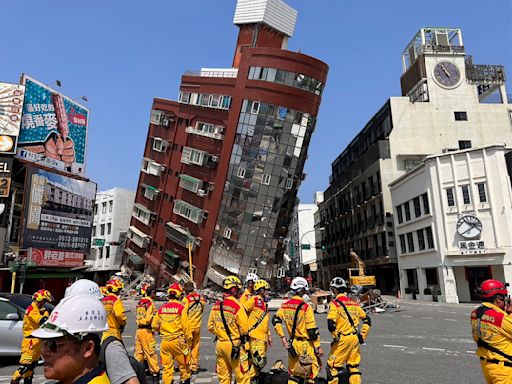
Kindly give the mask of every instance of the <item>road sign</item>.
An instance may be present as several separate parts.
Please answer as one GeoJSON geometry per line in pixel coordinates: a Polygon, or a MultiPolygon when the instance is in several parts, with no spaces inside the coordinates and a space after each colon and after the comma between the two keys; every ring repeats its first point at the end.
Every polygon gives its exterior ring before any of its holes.
{"type": "Polygon", "coordinates": [[[93,241],[93,246],[98,246],[103,247],[105,244],[105,239],[99,238],[94,238],[93,241]]]}
{"type": "Polygon", "coordinates": [[[304,250],[310,250],[311,248],[311,244],[301,244],[301,249],[304,250]]]}

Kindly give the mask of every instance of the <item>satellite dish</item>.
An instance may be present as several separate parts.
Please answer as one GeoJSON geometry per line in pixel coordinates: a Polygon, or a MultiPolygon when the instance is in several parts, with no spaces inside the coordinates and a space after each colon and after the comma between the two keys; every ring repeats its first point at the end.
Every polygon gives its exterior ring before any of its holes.
{"type": "Polygon", "coordinates": [[[6,205],[4,203],[0,203],[0,215],[5,211],[6,205]]]}

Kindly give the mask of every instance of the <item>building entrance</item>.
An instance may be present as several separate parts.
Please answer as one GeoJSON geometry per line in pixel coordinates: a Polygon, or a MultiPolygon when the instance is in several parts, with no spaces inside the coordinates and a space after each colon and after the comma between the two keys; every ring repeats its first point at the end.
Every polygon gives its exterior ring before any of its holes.
{"type": "Polygon", "coordinates": [[[478,288],[481,284],[484,281],[492,278],[492,274],[490,265],[485,267],[465,267],[465,272],[469,287],[471,301],[480,303],[481,299],[478,293],[478,288]]]}

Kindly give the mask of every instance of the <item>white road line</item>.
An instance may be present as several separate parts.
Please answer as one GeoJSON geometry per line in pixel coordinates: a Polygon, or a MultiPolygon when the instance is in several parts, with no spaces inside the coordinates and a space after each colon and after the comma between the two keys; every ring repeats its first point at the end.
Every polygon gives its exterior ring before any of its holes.
{"type": "Polygon", "coordinates": [[[422,347],[423,350],[436,351],[445,351],[445,349],[443,348],[436,348],[422,347]]]}
{"type": "Polygon", "coordinates": [[[408,315],[401,315],[401,317],[407,318],[411,318],[414,316],[408,315]]]}
{"type": "Polygon", "coordinates": [[[466,353],[473,354],[477,353],[474,351],[466,351],[466,353]]]}
{"type": "Polygon", "coordinates": [[[435,318],[431,317],[422,317],[422,319],[434,320],[433,319],[435,318]]]}
{"type": "Polygon", "coordinates": [[[406,346],[394,345],[382,345],[385,347],[394,348],[399,348],[404,349],[408,348],[406,346]]]}
{"type": "Polygon", "coordinates": [[[199,338],[207,340],[211,340],[213,338],[209,336],[202,336],[199,338]]]}
{"type": "Polygon", "coordinates": [[[454,319],[445,318],[444,320],[447,321],[451,321],[455,322],[458,320],[454,319]]]}
{"type": "Polygon", "coordinates": [[[131,335],[123,335],[122,338],[133,338],[133,336],[131,335]]]}

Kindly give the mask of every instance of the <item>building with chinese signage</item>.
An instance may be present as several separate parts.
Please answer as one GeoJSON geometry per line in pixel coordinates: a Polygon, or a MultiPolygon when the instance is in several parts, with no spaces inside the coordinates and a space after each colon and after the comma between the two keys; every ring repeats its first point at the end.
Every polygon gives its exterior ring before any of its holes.
{"type": "Polygon", "coordinates": [[[478,301],[479,297],[476,289],[482,281],[492,278],[512,284],[512,191],[511,187],[512,153],[502,144],[487,147],[457,151],[428,157],[412,170],[390,184],[391,193],[394,209],[394,219],[401,290],[404,295],[415,293],[419,299],[432,300],[432,293],[441,301],[452,303],[478,301]]]}
{"type": "Polygon", "coordinates": [[[207,68],[183,74],[177,101],[154,99],[131,225],[128,232],[130,250],[144,258],[147,271],[156,277],[158,281],[188,280],[188,253],[190,249],[195,270],[194,280],[200,284],[206,278],[219,285],[227,275],[254,272],[268,279],[277,278],[285,249],[284,243],[298,188],[305,176],[303,170],[309,143],[315,126],[328,69],[326,64],[315,58],[286,49],[288,38],[293,35],[297,12],[280,0],[249,1],[238,0],[233,23],[239,27],[232,68],[207,68]]]}
{"type": "Polygon", "coordinates": [[[474,65],[472,57],[467,54],[460,29],[450,28],[424,27],[418,31],[402,53],[403,71],[400,81],[402,90],[402,97],[390,97],[333,162],[329,185],[324,194],[324,202],[320,204],[320,227],[325,228],[323,241],[326,249],[323,254],[324,285],[334,276],[348,276],[347,268],[351,266],[350,249],[354,249],[366,264],[367,275],[376,275],[378,288],[385,292],[396,292],[399,286],[397,247],[393,225],[393,208],[389,187],[390,183],[418,164],[427,156],[462,149],[492,145],[497,141],[512,144],[510,100],[505,87],[505,69],[500,65],[474,65]]]}

